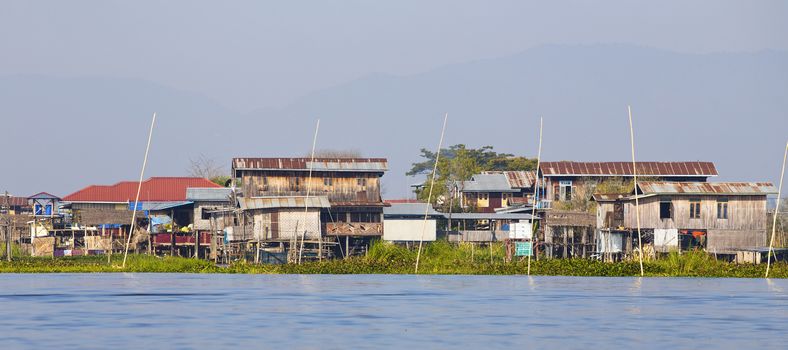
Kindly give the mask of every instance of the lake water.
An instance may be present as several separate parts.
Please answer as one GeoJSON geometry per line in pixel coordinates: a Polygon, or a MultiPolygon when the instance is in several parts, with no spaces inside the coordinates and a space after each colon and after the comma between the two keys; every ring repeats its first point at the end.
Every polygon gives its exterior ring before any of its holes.
{"type": "Polygon", "coordinates": [[[750,279],[628,278],[530,277],[524,276],[272,275],[112,274],[38,274],[22,275],[0,274],[0,349],[121,348],[151,349],[168,348],[280,348],[330,349],[335,348],[539,348],[600,349],[623,348],[662,349],[666,348],[783,349],[788,339],[788,280],[750,279]]]}

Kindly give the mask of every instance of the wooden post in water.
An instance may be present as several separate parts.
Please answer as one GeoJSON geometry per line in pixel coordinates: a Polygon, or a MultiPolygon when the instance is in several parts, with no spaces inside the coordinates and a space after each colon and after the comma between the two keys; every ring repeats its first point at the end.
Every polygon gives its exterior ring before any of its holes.
{"type": "Polygon", "coordinates": [[[644,252],[642,244],[642,240],[640,220],[639,211],[639,197],[637,193],[637,171],[635,157],[634,135],[633,128],[632,120],[631,107],[627,106],[629,118],[630,133],[631,139],[631,148],[633,168],[633,179],[635,190],[635,202],[637,230],[638,236],[639,256],[639,260],[641,276],[645,275],[644,274],[643,259],[644,252]]]}
{"type": "Polygon", "coordinates": [[[535,248],[537,240],[537,235],[535,215],[536,207],[538,204],[537,197],[538,199],[539,177],[539,170],[541,155],[542,143],[543,119],[544,118],[540,117],[540,121],[539,142],[537,158],[537,166],[535,171],[534,196],[533,194],[534,203],[532,203],[531,224],[531,235],[532,233],[531,242],[531,254],[528,255],[527,271],[527,275],[530,275],[531,255],[534,255],[536,251],[535,248]]]}
{"type": "Polygon", "coordinates": [[[150,129],[143,163],[138,184],[138,185],[132,217],[130,230],[129,235],[126,241],[124,252],[124,257],[122,265],[122,268],[125,268],[127,258],[128,250],[132,234],[134,229],[139,200],[140,192],[148,157],[149,150],[156,118],[156,114],[154,111],[153,115],[150,129]]]}
{"type": "Polygon", "coordinates": [[[775,237],[777,218],[779,214],[783,181],[785,171],[786,163],[786,159],[788,159],[788,141],[784,152],[784,156],[779,185],[778,192],[777,201],[773,218],[773,223],[772,230],[769,247],[767,255],[767,267],[766,271],[765,278],[768,278],[771,262],[771,257],[773,249],[773,244],[775,237]]]}
{"type": "MultiPolygon", "coordinates": [[[[313,169],[313,165],[315,156],[315,150],[316,142],[319,130],[320,121],[318,118],[316,125],[312,146],[311,153],[311,160],[309,165],[309,169],[307,182],[306,187],[307,185],[306,197],[304,201],[305,206],[304,209],[304,222],[305,220],[304,230],[302,234],[301,244],[298,253],[298,264],[301,264],[302,255],[304,246],[304,242],[307,231],[309,227],[308,220],[308,203],[310,194],[311,186],[311,181],[313,169]]],[[[322,260],[322,239],[319,242],[319,248],[321,251],[319,254],[319,260],[323,261],[322,260]]],[[[319,235],[322,235],[322,232],[318,232],[319,235]]]]}
{"type": "Polygon", "coordinates": [[[422,250],[424,235],[426,228],[427,220],[431,203],[432,196],[437,169],[440,157],[441,149],[448,117],[448,113],[446,113],[444,119],[443,125],[439,142],[436,154],[430,187],[428,195],[428,200],[426,205],[424,218],[422,226],[422,230],[417,254],[417,258],[415,266],[415,273],[418,273],[418,271],[420,260],[420,255],[422,250]]]}

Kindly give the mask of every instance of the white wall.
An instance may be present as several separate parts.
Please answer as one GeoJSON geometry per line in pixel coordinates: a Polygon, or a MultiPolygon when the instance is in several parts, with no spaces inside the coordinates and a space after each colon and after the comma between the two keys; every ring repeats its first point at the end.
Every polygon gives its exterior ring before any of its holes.
{"type": "Polygon", "coordinates": [[[417,241],[421,240],[423,229],[423,241],[436,241],[436,233],[437,221],[433,219],[428,219],[424,227],[424,219],[384,219],[383,224],[384,230],[383,235],[383,239],[387,241],[417,241]]]}

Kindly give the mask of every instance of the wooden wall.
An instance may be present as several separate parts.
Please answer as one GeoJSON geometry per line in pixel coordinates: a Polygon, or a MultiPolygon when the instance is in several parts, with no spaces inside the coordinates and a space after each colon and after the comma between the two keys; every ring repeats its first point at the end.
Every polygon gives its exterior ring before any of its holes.
{"type": "MultiPolygon", "coordinates": [[[[722,196],[696,196],[682,195],[680,196],[657,196],[640,199],[640,220],[642,228],[708,229],[731,230],[766,230],[766,196],[727,196],[728,202],[728,219],[717,219],[717,199],[722,196]],[[660,198],[671,198],[673,207],[673,219],[660,219],[660,198]],[[701,200],[701,219],[690,219],[689,198],[697,198],[701,200]]],[[[624,226],[631,228],[636,227],[635,204],[634,199],[626,202],[624,209],[625,215],[624,226]]]]}
{"type": "Polygon", "coordinates": [[[310,195],[325,195],[333,202],[359,202],[378,203],[382,201],[380,191],[380,178],[377,173],[338,173],[314,172],[310,181],[307,172],[257,171],[246,170],[239,171],[244,195],[248,197],[265,196],[305,196],[309,186],[310,195]],[[298,179],[300,185],[296,188],[292,188],[293,179],[298,179]],[[332,183],[330,186],[325,185],[324,179],[330,178],[332,183]],[[358,184],[360,179],[363,184],[358,184]]]}

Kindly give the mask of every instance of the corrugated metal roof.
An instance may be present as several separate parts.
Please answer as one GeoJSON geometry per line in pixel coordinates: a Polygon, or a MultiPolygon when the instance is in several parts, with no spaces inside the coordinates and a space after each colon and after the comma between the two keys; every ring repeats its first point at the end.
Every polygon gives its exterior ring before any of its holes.
{"type": "Polygon", "coordinates": [[[308,171],[311,167],[313,171],[359,172],[384,172],[388,170],[387,160],[384,158],[315,158],[313,163],[309,158],[233,158],[233,168],[243,170],[283,170],[308,171]]]}
{"type": "Polygon", "coordinates": [[[394,217],[399,216],[424,217],[425,213],[430,216],[440,216],[443,214],[433,209],[435,208],[426,203],[392,203],[390,207],[384,207],[383,212],[385,217],[391,216],[394,217]]]}
{"type": "MultiPolygon", "coordinates": [[[[140,193],[140,201],[186,201],[186,189],[190,187],[215,188],[222,187],[207,179],[190,177],[152,177],[142,183],[142,187],[140,193]]],[[[92,185],[69,195],[62,199],[67,202],[99,202],[116,203],[131,202],[135,201],[136,194],[138,186],[138,182],[134,181],[123,181],[110,186],[98,185],[92,185]]]]}
{"type": "Polygon", "coordinates": [[[461,189],[462,192],[517,192],[517,190],[511,187],[509,181],[505,175],[501,173],[488,174],[480,174],[474,175],[471,180],[462,182],[463,187],[461,189]]]}
{"type": "Polygon", "coordinates": [[[536,171],[505,171],[504,174],[509,182],[512,188],[532,188],[536,180],[536,171]]]}
{"type": "Polygon", "coordinates": [[[186,199],[190,201],[200,201],[221,202],[225,202],[229,201],[232,194],[232,188],[187,188],[186,193],[186,199]]]}
{"type": "MultiPolygon", "coordinates": [[[[633,176],[633,167],[631,162],[583,162],[561,161],[559,162],[544,162],[540,164],[540,170],[544,176],[564,176],[568,175],[575,176],[633,176]]],[[[705,177],[718,175],[715,165],[711,162],[704,162],[695,161],[691,162],[637,162],[638,176],[694,176],[705,177]]]]}
{"type": "Polygon", "coordinates": [[[626,195],[614,193],[605,194],[599,193],[595,193],[592,197],[594,201],[601,202],[609,202],[624,198],[626,195]]]}
{"type": "Polygon", "coordinates": [[[28,198],[24,197],[11,196],[7,197],[6,197],[1,194],[0,195],[0,206],[5,206],[6,204],[6,200],[8,205],[14,207],[25,206],[29,205],[28,198]]]}
{"type": "Polygon", "coordinates": [[[308,197],[304,196],[273,196],[269,197],[239,198],[239,204],[242,210],[259,209],[292,208],[303,208],[307,206],[310,208],[328,208],[331,206],[327,196],[312,196],[308,197]]]}
{"type": "Polygon", "coordinates": [[[55,199],[60,200],[60,198],[56,196],[46,192],[40,192],[36,194],[29,197],[27,198],[30,199],[55,199]]]}
{"type": "Polygon", "coordinates": [[[645,181],[638,183],[638,187],[644,195],[655,194],[715,194],[738,195],[761,195],[776,194],[777,190],[771,183],[765,182],[720,182],[716,183],[692,182],[653,182],[645,181]]]}
{"type": "MultiPolygon", "coordinates": [[[[193,202],[187,201],[176,201],[174,202],[141,202],[140,204],[141,208],[138,210],[155,211],[160,211],[167,210],[175,208],[182,206],[193,204],[193,202]]],[[[134,204],[130,203],[130,208],[133,208],[134,204]]]]}
{"type": "MultiPolygon", "coordinates": [[[[531,220],[535,218],[529,214],[521,213],[452,213],[451,215],[452,219],[465,220],[531,220]]],[[[445,218],[449,218],[449,213],[442,213],[445,218]]],[[[540,219],[537,216],[536,220],[540,219]]]]}

